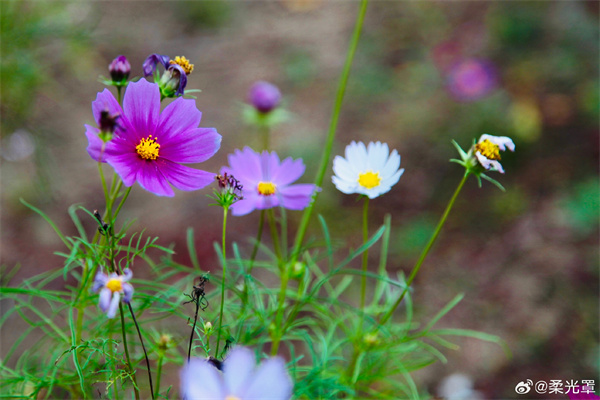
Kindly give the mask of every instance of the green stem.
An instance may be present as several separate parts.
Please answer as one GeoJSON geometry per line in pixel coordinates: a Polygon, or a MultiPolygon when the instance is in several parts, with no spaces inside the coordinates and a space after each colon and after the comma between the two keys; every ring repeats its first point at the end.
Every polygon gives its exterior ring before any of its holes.
{"type": "Polygon", "coordinates": [[[281,271],[282,271],[280,292],[279,293],[278,306],[275,323],[275,332],[273,335],[273,341],[271,349],[271,355],[273,356],[277,355],[278,350],[281,339],[284,334],[284,328],[282,323],[283,315],[283,310],[285,302],[287,287],[289,279],[289,270],[288,266],[291,264],[284,265],[281,271]]]}
{"type": "MultiPolygon", "coordinates": [[[[319,169],[315,179],[315,186],[321,187],[330,159],[337,126],[352,63],[359,40],[367,7],[368,0],[362,0],[352,38],[349,47],[344,67],[339,81],[336,98],[333,110],[327,138],[319,169]]],[[[319,192],[315,190],[309,205],[304,212],[296,235],[295,242],[291,257],[292,264],[297,261],[312,212],[319,192]]]]}
{"type": "Polygon", "coordinates": [[[460,192],[469,175],[468,171],[463,177],[450,200],[438,224],[429,241],[423,250],[418,260],[412,270],[406,282],[406,286],[397,300],[380,321],[379,324],[382,325],[388,321],[405,296],[410,286],[420,269],[422,264],[433,245],[439,234],[460,192]]]}
{"type": "Polygon", "coordinates": [[[277,231],[276,221],[273,209],[268,209],[267,214],[269,222],[270,230],[274,249],[280,265],[283,263],[282,254],[280,245],[279,238],[277,231]]]}
{"type": "Polygon", "coordinates": [[[157,362],[157,378],[155,390],[154,392],[158,395],[159,395],[160,385],[162,370],[162,366],[164,357],[164,353],[161,351],[159,351],[159,354],[157,362]]]}
{"type": "Polygon", "coordinates": [[[136,375],[132,365],[131,360],[129,353],[127,341],[127,337],[125,327],[125,322],[124,317],[123,308],[121,303],[119,303],[119,307],[121,323],[121,328],[123,340],[124,349],[126,357],[128,369],[133,382],[134,391],[136,400],[140,399],[139,389],[137,384],[136,375]]]}
{"type": "Polygon", "coordinates": [[[262,234],[264,226],[265,214],[266,210],[261,210],[261,211],[258,229],[257,236],[249,262],[248,272],[246,273],[250,274],[252,270],[253,266],[260,244],[262,236],[262,234]]]}
{"type": "MultiPolygon", "coordinates": [[[[368,248],[362,253],[362,271],[363,273],[361,281],[361,301],[360,305],[362,313],[364,316],[364,311],[366,299],[366,275],[368,268],[368,248]]],[[[366,243],[368,240],[368,214],[369,198],[365,196],[363,211],[363,243],[366,243]]],[[[361,316],[361,321],[363,318],[361,316]]],[[[361,325],[362,328],[362,322],[361,325]]]]}
{"type": "Polygon", "coordinates": [[[218,360],[219,354],[219,350],[224,308],[225,296],[225,290],[226,268],[226,227],[228,211],[228,207],[224,207],[223,227],[222,230],[222,261],[223,265],[222,272],[221,299],[219,318],[219,326],[218,328],[217,339],[215,356],[218,360]]]}
{"type": "Polygon", "coordinates": [[[268,151],[270,147],[270,128],[269,126],[265,124],[261,124],[259,128],[259,130],[261,134],[263,143],[262,142],[263,148],[263,150],[267,150],[268,151]]]}
{"type": "MultiPolygon", "coordinates": [[[[114,214],[113,219],[114,217],[115,221],[122,207],[127,199],[132,188],[133,187],[128,187],[125,192],[114,214]]],[[[121,187],[120,183],[118,187],[120,188],[121,187]]]]}
{"type": "Polygon", "coordinates": [[[153,387],[152,376],[151,374],[150,363],[141,332],[138,324],[132,307],[130,303],[128,303],[128,307],[131,315],[138,334],[143,351],[144,352],[148,375],[150,391],[151,391],[151,396],[152,400],[155,398],[153,387]]]}

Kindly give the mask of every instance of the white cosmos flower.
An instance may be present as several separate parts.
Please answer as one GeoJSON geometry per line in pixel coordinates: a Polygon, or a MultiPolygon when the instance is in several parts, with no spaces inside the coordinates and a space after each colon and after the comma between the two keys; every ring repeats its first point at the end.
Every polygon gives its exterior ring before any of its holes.
{"type": "Polygon", "coordinates": [[[483,134],[474,148],[475,155],[480,164],[487,170],[497,171],[501,173],[505,173],[499,161],[501,159],[500,155],[500,151],[504,151],[508,148],[511,152],[515,150],[515,146],[513,142],[509,137],[503,136],[496,136],[485,134],[483,134]]]}
{"type": "Polygon", "coordinates": [[[399,169],[401,159],[396,150],[390,152],[387,143],[371,142],[366,147],[364,143],[352,141],[345,149],[345,157],[335,156],[333,163],[333,170],[335,175],[331,178],[337,189],[346,194],[356,193],[365,195],[372,199],[377,197],[389,191],[393,185],[397,183],[405,169],[399,169]]]}

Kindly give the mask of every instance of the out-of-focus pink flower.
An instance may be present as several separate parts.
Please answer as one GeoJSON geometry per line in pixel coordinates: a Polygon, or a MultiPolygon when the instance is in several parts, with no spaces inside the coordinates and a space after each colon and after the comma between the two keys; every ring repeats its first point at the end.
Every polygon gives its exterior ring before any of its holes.
{"type": "Polygon", "coordinates": [[[455,64],[450,70],[447,77],[447,85],[448,89],[454,98],[461,101],[474,101],[486,96],[496,89],[498,84],[496,71],[491,63],[483,60],[475,59],[466,59],[455,64]]]}

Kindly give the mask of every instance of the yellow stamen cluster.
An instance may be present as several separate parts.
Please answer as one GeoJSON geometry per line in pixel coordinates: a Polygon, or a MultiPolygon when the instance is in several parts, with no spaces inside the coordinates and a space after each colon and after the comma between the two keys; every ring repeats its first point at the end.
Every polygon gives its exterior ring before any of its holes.
{"type": "Polygon", "coordinates": [[[170,60],[169,63],[173,65],[177,65],[181,66],[187,75],[191,74],[194,68],[194,65],[190,63],[188,59],[184,56],[176,56],[174,60],[170,60]]]}
{"type": "Polygon", "coordinates": [[[146,138],[141,139],[140,143],[136,146],[136,150],[139,156],[143,159],[150,160],[154,160],[158,158],[159,153],[160,145],[157,141],[157,137],[153,138],[151,134],[146,138]]]}
{"type": "Polygon", "coordinates": [[[359,174],[358,182],[358,184],[367,189],[371,189],[376,187],[380,185],[381,179],[381,178],[378,172],[375,173],[371,171],[369,171],[359,174]]]}
{"type": "Polygon", "coordinates": [[[115,292],[121,292],[122,290],[122,281],[119,279],[112,278],[114,279],[110,279],[106,284],[106,287],[114,293],[115,292]]]}
{"type": "Polygon", "coordinates": [[[258,190],[259,194],[266,196],[269,196],[274,194],[276,190],[276,186],[274,183],[270,182],[259,182],[258,186],[258,190]]]}
{"type": "Polygon", "coordinates": [[[491,142],[491,141],[487,139],[475,145],[475,152],[480,152],[480,154],[489,160],[501,160],[499,146],[491,142]]]}
{"type": "Polygon", "coordinates": [[[242,399],[238,397],[233,395],[229,395],[225,397],[225,400],[240,400],[242,399]]]}

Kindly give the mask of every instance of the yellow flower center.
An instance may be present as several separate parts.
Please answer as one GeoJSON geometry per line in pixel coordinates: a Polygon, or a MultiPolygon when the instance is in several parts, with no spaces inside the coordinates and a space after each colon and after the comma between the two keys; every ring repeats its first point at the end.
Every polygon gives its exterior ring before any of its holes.
{"type": "Polygon", "coordinates": [[[160,145],[157,141],[156,136],[153,140],[152,135],[150,135],[146,138],[142,138],[140,142],[136,147],[137,154],[142,158],[148,160],[154,160],[158,158],[160,145]]]}
{"type": "Polygon", "coordinates": [[[367,189],[371,189],[376,187],[380,185],[381,179],[378,172],[375,173],[371,171],[369,171],[359,174],[358,183],[362,186],[367,189]]]}
{"type": "Polygon", "coordinates": [[[187,57],[181,56],[176,56],[174,60],[170,60],[169,63],[173,65],[175,64],[181,66],[187,75],[191,74],[194,68],[194,65],[190,63],[188,59],[185,58],[187,57]]]}
{"type": "Polygon", "coordinates": [[[475,151],[481,152],[481,155],[490,160],[501,160],[499,146],[498,146],[487,139],[475,145],[475,151]]]}
{"type": "Polygon", "coordinates": [[[225,400],[240,400],[242,399],[238,397],[233,395],[229,395],[225,397],[225,400]]]}
{"type": "Polygon", "coordinates": [[[106,284],[106,287],[114,293],[114,292],[118,292],[122,291],[122,282],[121,280],[117,278],[112,278],[114,279],[110,279],[106,284]]]}
{"type": "Polygon", "coordinates": [[[274,183],[270,182],[259,182],[258,187],[258,193],[264,196],[269,196],[274,194],[276,190],[276,186],[274,183]]]}

